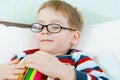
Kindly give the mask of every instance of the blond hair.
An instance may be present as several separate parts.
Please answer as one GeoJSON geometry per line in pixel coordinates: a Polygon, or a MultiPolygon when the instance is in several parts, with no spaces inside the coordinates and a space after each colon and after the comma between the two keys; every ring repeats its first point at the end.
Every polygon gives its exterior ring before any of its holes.
{"type": "Polygon", "coordinates": [[[68,17],[68,24],[70,28],[77,30],[81,30],[81,29],[83,25],[83,20],[81,16],[80,12],[78,12],[76,8],[75,8],[71,5],[64,1],[58,0],[50,0],[46,2],[41,5],[38,11],[38,13],[44,8],[48,7],[54,9],[52,10],[58,11],[63,13],[63,15],[68,17]]]}

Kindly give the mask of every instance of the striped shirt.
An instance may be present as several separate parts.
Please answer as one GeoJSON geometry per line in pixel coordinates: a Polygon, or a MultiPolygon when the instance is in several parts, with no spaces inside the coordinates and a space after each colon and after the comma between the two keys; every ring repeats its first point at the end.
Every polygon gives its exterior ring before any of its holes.
{"type": "MultiPolygon", "coordinates": [[[[84,53],[82,51],[74,49],[70,49],[66,54],[67,55],[60,55],[56,56],[59,60],[75,70],[76,76],[76,80],[108,80],[108,79],[102,69],[89,57],[84,53]]],[[[20,55],[22,56],[18,55],[14,56],[15,57],[11,59],[13,60],[18,57],[18,58],[23,59],[21,58],[25,57],[26,54],[31,54],[39,50],[40,49],[31,49],[33,50],[28,50],[24,51],[25,54],[20,55]]]]}

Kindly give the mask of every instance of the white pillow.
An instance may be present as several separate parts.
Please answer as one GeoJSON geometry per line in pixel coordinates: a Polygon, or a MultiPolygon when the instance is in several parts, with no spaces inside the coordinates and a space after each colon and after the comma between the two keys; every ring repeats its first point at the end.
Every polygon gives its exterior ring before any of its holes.
{"type": "Polygon", "coordinates": [[[34,33],[32,32],[31,31],[29,28],[21,28],[13,26],[8,26],[8,27],[2,24],[0,24],[0,64],[5,62],[9,61],[11,57],[14,57],[12,56],[18,53],[19,52],[23,52],[21,51],[29,49],[33,48],[36,48],[36,46],[34,38],[34,33]]]}
{"type": "Polygon", "coordinates": [[[111,80],[120,80],[119,71],[120,73],[120,63],[119,62],[114,55],[114,53],[110,51],[104,51],[102,52],[95,58],[94,59],[96,62],[98,64],[102,67],[106,74],[109,78],[111,80]]]}
{"type": "MultiPolygon", "coordinates": [[[[78,46],[76,47],[79,49],[83,50],[85,52],[90,53],[90,56],[92,53],[93,57],[93,58],[97,56],[101,51],[107,51],[105,50],[110,51],[117,53],[115,52],[120,52],[120,20],[115,20],[117,21],[112,21],[99,24],[89,25],[83,28],[82,32],[81,33],[81,38],[78,46]]],[[[117,54],[120,58],[120,53],[118,54],[117,54]]]]}

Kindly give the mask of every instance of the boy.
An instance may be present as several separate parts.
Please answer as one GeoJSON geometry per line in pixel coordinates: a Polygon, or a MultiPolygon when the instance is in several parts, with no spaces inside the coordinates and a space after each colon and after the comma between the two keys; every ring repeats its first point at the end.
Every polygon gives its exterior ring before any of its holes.
{"type": "Polygon", "coordinates": [[[38,13],[38,23],[32,24],[31,27],[32,31],[36,32],[36,41],[40,50],[36,51],[35,53],[28,56],[24,59],[25,62],[27,67],[33,68],[37,70],[45,75],[50,76],[47,78],[54,78],[52,79],[58,78],[61,80],[95,80],[100,79],[107,80],[102,70],[87,56],[82,52],[78,50],[72,49],[71,50],[72,46],[78,42],[80,37],[80,32],[83,22],[81,17],[79,13],[77,10],[67,3],[63,1],[57,0],[50,0],[42,5],[39,10],[38,13]],[[60,56],[61,55],[72,55],[72,59],[69,65],[70,66],[64,65],[61,61],[60,62],[56,56],[60,56]]]}
{"type": "MultiPolygon", "coordinates": [[[[33,68],[37,70],[43,74],[47,76],[48,77],[44,80],[108,80],[104,73],[96,63],[95,63],[87,56],[82,52],[78,50],[74,49],[72,49],[72,46],[76,44],[79,40],[80,36],[80,31],[83,24],[83,22],[81,16],[78,11],[69,4],[63,1],[59,0],[51,0],[46,2],[39,8],[38,15],[38,23],[35,23],[31,25],[31,30],[34,32],[36,32],[35,36],[37,44],[39,49],[36,50],[32,52],[31,51],[29,52],[33,53],[27,56],[23,59],[23,62],[27,68],[33,68]],[[65,57],[65,58],[61,60],[61,58],[65,57]]],[[[23,66],[19,67],[23,70],[23,66]]]]}

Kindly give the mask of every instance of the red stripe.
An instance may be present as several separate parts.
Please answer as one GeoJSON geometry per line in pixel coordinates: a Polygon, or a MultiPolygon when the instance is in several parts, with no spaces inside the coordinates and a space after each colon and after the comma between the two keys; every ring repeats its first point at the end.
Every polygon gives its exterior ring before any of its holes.
{"type": "Polygon", "coordinates": [[[72,60],[66,59],[60,59],[60,61],[64,63],[68,63],[74,66],[75,66],[75,64],[72,60]]]}
{"type": "Polygon", "coordinates": [[[78,60],[78,64],[80,64],[89,60],[93,60],[91,58],[86,57],[82,58],[79,62],[78,60]]]}
{"type": "Polygon", "coordinates": [[[96,71],[103,72],[103,71],[104,70],[100,69],[96,71]]]}
{"type": "Polygon", "coordinates": [[[91,80],[95,80],[94,76],[92,75],[90,75],[91,79],[91,80]]]}
{"type": "Polygon", "coordinates": [[[71,54],[74,54],[76,52],[82,52],[79,50],[73,50],[71,54]]]}
{"type": "Polygon", "coordinates": [[[42,74],[41,73],[37,71],[35,75],[33,80],[41,80],[42,78],[42,74]]]}
{"type": "Polygon", "coordinates": [[[11,61],[15,60],[14,56],[11,60],[11,61]]]}
{"type": "Polygon", "coordinates": [[[102,69],[96,70],[92,69],[88,69],[84,71],[88,73],[89,73],[94,70],[95,71],[103,72],[103,70],[102,69]]]}
{"type": "Polygon", "coordinates": [[[87,69],[89,70],[86,70],[84,71],[88,73],[94,70],[87,69]]]}
{"type": "Polygon", "coordinates": [[[39,50],[40,49],[32,49],[23,51],[24,52],[27,54],[31,54],[39,50]]]}

